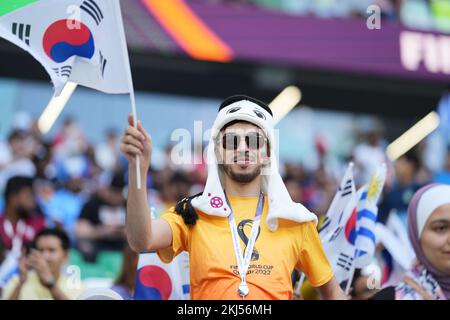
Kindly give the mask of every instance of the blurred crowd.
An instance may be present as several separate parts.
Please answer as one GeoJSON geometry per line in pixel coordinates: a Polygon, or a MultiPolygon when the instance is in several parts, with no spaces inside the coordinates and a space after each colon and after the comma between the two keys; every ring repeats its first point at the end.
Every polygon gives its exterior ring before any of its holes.
{"type": "MultiPolygon", "coordinates": [[[[91,144],[74,119],[68,117],[58,133],[50,139],[41,135],[36,121],[30,119],[13,126],[6,139],[0,142],[0,192],[2,196],[0,203],[0,263],[5,271],[11,259],[21,259],[21,275],[26,273],[26,267],[36,270],[41,283],[47,283],[42,279],[50,279],[48,285],[55,285],[50,281],[58,277],[59,270],[67,261],[68,250],[78,252],[86,262],[96,263],[99,252],[107,251],[124,252],[124,266],[114,288],[123,296],[131,299],[138,256],[127,247],[124,229],[126,213],[127,163],[119,148],[120,132],[114,128],[105,133],[104,141],[96,145],[91,144]],[[48,249],[50,254],[39,254],[48,249]],[[32,261],[30,251],[36,255],[32,261]],[[60,252],[56,258],[51,253],[60,252]],[[22,261],[30,255],[30,261],[22,261]],[[54,277],[47,275],[53,271],[54,277]]],[[[355,164],[355,178],[357,186],[367,183],[378,164],[387,160],[385,154],[386,143],[381,124],[377,124],[357,134],[357,141],[351,153],[345,157],[336,159],[329,151],[326,141],[319,139],[314,142],[319,159],[317,167],[312,170],[298,163],[282,162],[281,168],[286,186],[294,201],[302,203],[319,216],[325,216],[347,164],[352,160],[355,164]]],[[[433,172],[424,161],[425,146],[423,144],[389,164],[389,172],[379,214],[380,222],[387,221],[390,214],[397,214],[406,226],[406,212],[408,204],[415,191],[428,182],[435,181],[450,183],[450,151],[443,168],[433,172]]],[[[205,163],[187,166],[176,166],[170,160],[173,146],[169,144],[166,148],[164,166],[150,167],[148,181],[149,199],[154,215],[158,216],[186,196],[201,192],[207,176],[205,163]]],[[[7,275],[0,272],[0,288],[9,288],[7,298],[13,297],[7,275]]],[[[24,290],[18,297],[28,298],[24,290]]],[[[18,279],[16,284],[26,280],[25,276],[18,279]]]]}
{"type": "Polygon", "coordinates": [[[450,32],[450,2],[447,0],[316,0],[312,1],[308,0],[200,0],[211,3],[248,4],[281,11],[289,14],[308,15],[312,15],[327,18],[336,18],[367,17],[369,13],[372,14],[372,9],[368,14],[367,10],[370,5],[377,5],[381,10],[381,17],[389,21],[401,21],[405,26],[416,29],[433,30],[443,32],[450,32]]]}

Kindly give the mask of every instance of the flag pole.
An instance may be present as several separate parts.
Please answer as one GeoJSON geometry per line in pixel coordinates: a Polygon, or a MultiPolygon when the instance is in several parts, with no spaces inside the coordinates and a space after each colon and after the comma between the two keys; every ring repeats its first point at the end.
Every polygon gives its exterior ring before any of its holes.
{"type": "MultiPolygon", "coordinates": [[[[130,93],[130,98],[132,110],[133,119],[134,127],[135,128],[137,129],[137,117],[136,106],[134,90],[132,87],[132,91],[130,93]]],[[[136,155],[136,176],[137,188],[138,190],[141,189],[141,180],[140,163],[140,159],[138,155],[136,155]]]]}
{"type": "MultiPolygon", "coordinates": [[[[134,126],[137,130],[137,115],[135,98],[134,87],[131,72],[130,62],[125,34],[124,27],[120,5],[120,0],[114,0],[113,2],[116,9],[116,14],[118,22],[119,28],[119,36],[121,40],[124,59],[124,64],[127,71],[127,78],[129,85],[130,91],[129,93],[132,111],[133,121],[134,126]]],[[[137,190],[141,189],[140,159],[138,155],[136,155],[136,176],[137,190]]]]}

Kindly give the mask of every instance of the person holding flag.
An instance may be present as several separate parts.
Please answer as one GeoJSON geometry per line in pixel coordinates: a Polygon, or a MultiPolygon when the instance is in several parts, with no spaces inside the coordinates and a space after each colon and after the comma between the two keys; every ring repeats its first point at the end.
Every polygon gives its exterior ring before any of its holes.
{"type": "Polygon", "coordinates": [[[190,289],[191,299],[292,299],[293,291],[290,273],[296,268],[303,272],[313,286],[317,287],[323,299],[347,299],[334,277],[316,229],[317,217],[301,204],[292,201],[278,171],[276,160],[273,117],[272,112],[266,104],[254,98],[238,95],[226,99],[220,106],[218,115],[214,123],[207,151],[208,176],[204,191],[200,194],[184,199],[157,219],[151,219],[147,197],[147,190],[136,188],[136,173],[132,169],[138,155],[143,185],[151,160],[152,145],[150,137],[139,121],[137,130],[131,116],[128,120],[129,124],[121,141],[121,149],[128,159],[130,168],[126,232],[130,246],[137,252],[156,251],[163,262],[168,263],[182,251],[188,251],[190,262],[190,289]]]}

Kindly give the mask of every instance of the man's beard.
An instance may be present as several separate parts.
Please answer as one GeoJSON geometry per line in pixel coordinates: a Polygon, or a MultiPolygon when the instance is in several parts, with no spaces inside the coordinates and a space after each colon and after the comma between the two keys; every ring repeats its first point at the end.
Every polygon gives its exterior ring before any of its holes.
{"type": "Polygon", "coordinates": [[[239,173],[235,172],[232,168],[232,165],[228,164],[224,164],[222,165],[223,167],[224,173],[228,175],[233,181],[240,183],[249,183],[253,181],[257,176],[261,174],[261,165],[256,167],[252,172],[246,173],[239,173]]]}

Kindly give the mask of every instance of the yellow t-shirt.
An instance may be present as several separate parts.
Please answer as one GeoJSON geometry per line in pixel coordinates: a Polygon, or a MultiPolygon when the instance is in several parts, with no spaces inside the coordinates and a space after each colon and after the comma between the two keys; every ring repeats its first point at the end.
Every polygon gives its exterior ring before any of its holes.
{"type": "MultiPolygon", "coordinates": [[[[266,196],[260,227],[260,233],[255,243],[254,249],[255,259],[251,261],[246,279],[250,290],[249,294],[245,299],[256,300],[291,299],[293,294],[291,278],[291,274],[294,268],[304,272],[313,286],[318,287],[327,283],[333,276],[332,270],[324,251],[318,234],[313,222],[300,223],[279,219],[279,229],[275,232],[270,231],[265,223],[267,216],[268,208],[266,196]]],[[[161,216],[171,227],[173,234],[172,246],[158,251],[159,256],[163,262],[168,263],[182,251],[188,251],[190,260],[191,299],[196,300],[226,300],[241,299],[237,292],[240,281],[235,254],[233,248],[231,232],[227,218],[211,216],[198,211],[199,218],[194,226],[187,226],[180,215],[176,214],[173,207],[161,216]]],[[[245,198],[230,197],[229,200],[235,216],[239,234],[242,252],[244,252],[248,240],[258,201],[258,197],[245,198]]]]}
{"type": "MultiPolygon", "coordinates": [[[[53,300],[50,290],[43,286],[40,281],[38,275],[33,271],[29,271],[27,277],[27,279],[23,285],[20,292],[19,296],[19,300],[53,300]]],[[[63,275],[60,275],[56,283],[58,287],[69,299],[73,300],[77,299],[79,295],[83,292],[83,288],[81,285],[77,288],[78,287],[69,287],[69,281],[67,277],[63,275]]],[[[3,290],[2,295],[2,299],[6,300],[10,298],[13,293],[19,282],[19,276],[17,275],[12,278],[6,285],[3,290]]]]}

